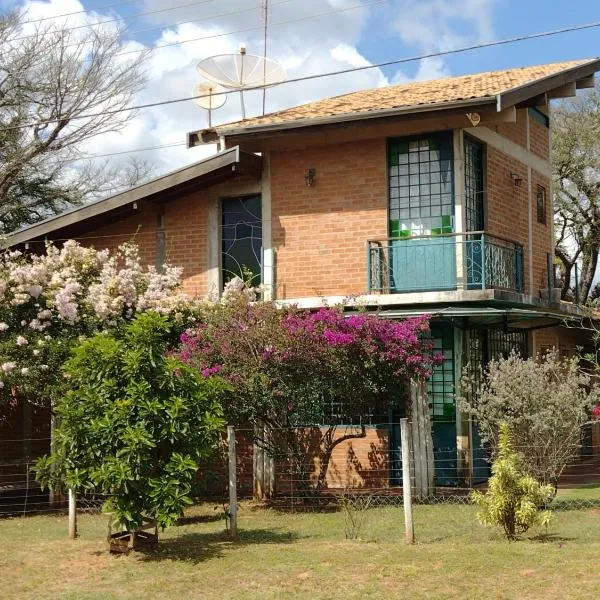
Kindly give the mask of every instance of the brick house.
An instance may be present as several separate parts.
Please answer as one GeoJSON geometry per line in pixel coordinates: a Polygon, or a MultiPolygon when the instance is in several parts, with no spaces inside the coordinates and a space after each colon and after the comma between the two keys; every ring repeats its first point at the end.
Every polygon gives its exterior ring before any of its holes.
{"type": "MultiPolygon", "coordinates": [[[[244,269],[265,286],[267,298],[308,308],[342,302],[349,311],[358,306],[376,309],[386,318],[399,318],[422,313],[432,314],[432,337],[445,358],[429,381],[429,399],[434,427],[437,484],[455,484],[460,477],[486,477],[488,465],[481,459],[477,433],[455,407],[454,391],[466,363],[484,365],[490,359],[515,349],[530,355],[554,346],[568,353],[581,341],[564,324],[581,318],[578,307],[557,301],[553,289],[553,229],[548,100],[574,96],[577,89],[593,87],[600,60],[593,59],[529,67],[385,87],[348,94],[188,134],[188,146],[217,142],[221,151],[210,158],[110,198],[68,212],[11,234],[7,244],[41,252],[45,240],[77,239],[100,248],[110,248],[135,237],[148,264],[172,263],[183,267],[186,291],[195,295],[219,295],[226,279],[244,269]]],[[[397,431],[372,428],[366,439],[354,443],[353,453],[360,464],[373,447],[398,448],[397,431]]],[[[347,464],[347,447],[340,446],[335,457],[345,474],[330,475],[330,485],[342,485],[350,476],[367,481],[359,466],[347,464]]],[[[397,476],[390,465],[382,486],[397,476]]]]}

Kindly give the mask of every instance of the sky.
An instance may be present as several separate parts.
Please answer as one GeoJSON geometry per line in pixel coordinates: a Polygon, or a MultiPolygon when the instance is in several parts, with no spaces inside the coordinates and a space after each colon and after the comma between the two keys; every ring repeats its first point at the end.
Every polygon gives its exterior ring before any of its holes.
{"type": "MultiPolygon", "coordinates": [[[[269,0],[268,57],[279,61],[291,78],[441,51],[479,43],[587,23],[600,20],[600,2],[592,0],[269,0]]],[[[196,85],[203,81],[196,71],[196,63],[209,56],[236,52],[244,45],[248,53],[262,55],[263,47],[259,0],[99,0],[0,0],[0,10],[22,9],[30,20],[78,12],[57,21],[70,27],[115,19],[109,26],[121,29],[124,48],[131,50],[151,48],[146,68],[148,82],[135,101],[139,104],[192,96],[196,85]]],[[[425,60],[420,60],[383,69],[375,68],[354,73],[279,86],[267,91],[267,112],[334,95],[389,84],[590,57],[600,55],[600,28],[425,60]]],[[[90,153],[105,154],[166,144],[183,144],[177,147],[117,155],[109,159],[116,164],[134,155],[155,164],[155,175],[193,163],[215,152],[214,145],[190,149],[184,147],[186,133],[207,126],[207,113],[190,101],[140,111],[122,132],[104,135],[90,144],[90,153]]],[[[240,119],[239,99],[231,95],[223,107],[213,112],[213,124],[240,119]]],[[[262,92],[248,92],[245,96],[248,116],[259,115],[262,109],[262,92]]]]}

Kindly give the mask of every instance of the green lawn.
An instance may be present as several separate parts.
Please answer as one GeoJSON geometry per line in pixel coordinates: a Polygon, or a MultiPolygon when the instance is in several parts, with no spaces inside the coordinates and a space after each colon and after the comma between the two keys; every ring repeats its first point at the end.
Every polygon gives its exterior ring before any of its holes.
{"type": "Polygon", "coordinates": [[[559,511],[546,539],[533,535],[513,544],[474,523],[472,506],[418,506],[414,508],[417,544],[408,548],[403,542],[403,512],[397,507],[370,509],[359,541],[345,540],[343,513],[304,513],[286,514],[242,504],[239,519],[240,541],[232,544],[223,532],[224,525],[213,505],[196,506],[187,511],[185,524],[165,530],[156,553],[110,556],[106,549],[106,517],[98,515],[79,516],[80,539],[73,541],[66,538],[67,526],[66,516],[36,516],[0,520],[0,578],[2,599],[131,599],[316,598],[456,598],[596,598],[600,587],[600,509],[559,511]]]}

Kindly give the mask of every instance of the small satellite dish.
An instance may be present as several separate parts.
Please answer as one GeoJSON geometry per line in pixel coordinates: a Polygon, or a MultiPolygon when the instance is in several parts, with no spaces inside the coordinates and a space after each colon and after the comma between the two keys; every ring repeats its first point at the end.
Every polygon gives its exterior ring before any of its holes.
{"type": "Polygon", "coordinates": [[[242,114],[242,118],[245,119],[245,110],[243,94],[244,89],[260,86],[272,86],[285,80],[286,75],[285,71],[276,61],[260,56],[246,54],[246,50],[243,46],[238,54],[226,54],[213,56],[200,61],[197,66],[197,70],[203,77],[228,89],[240,91],[240,95],[242,114]]]}
{"type": "Polygon", "coordinates": [[[207,110],[208,112],[208,127],[211,128],[212,118],[212,111],[223,106],[227,100],[227,96],[222,92],[225,92],[225,88],[215,83],[210,82],[197,85],[195,89],[195,95],[199,97],[194,100],[198,106],[207,110]]]}

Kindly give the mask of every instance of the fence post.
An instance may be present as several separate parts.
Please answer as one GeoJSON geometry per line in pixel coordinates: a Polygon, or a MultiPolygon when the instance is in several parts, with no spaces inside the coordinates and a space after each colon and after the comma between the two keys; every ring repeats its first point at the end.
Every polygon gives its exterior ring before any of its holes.
{"type": "Polygon", "coordinates": [[[76,504],[76,495],[74,489],[68,489],[68,521],[69,539],[77,539],[77,527],[76,504]]]}
{"type": "Polygon", "coordinates": [[[405,535],[406,543],[411,544],[415,541],[412,513],[411,472],[409,444],[409,431],[407,418],[401,418],[400,423],[401,446],[402,464],[402,477],[403,499],[405,523],[405,535]]]}
{"type": "Polygon", "coordinates": [[[233,540],[237,538],[237,496],[236,457],[235,431],[233,426],[228,426],[227,429],[228,451],[229,457],[229,505],[230,527],[230,534],[233,540]]]}

